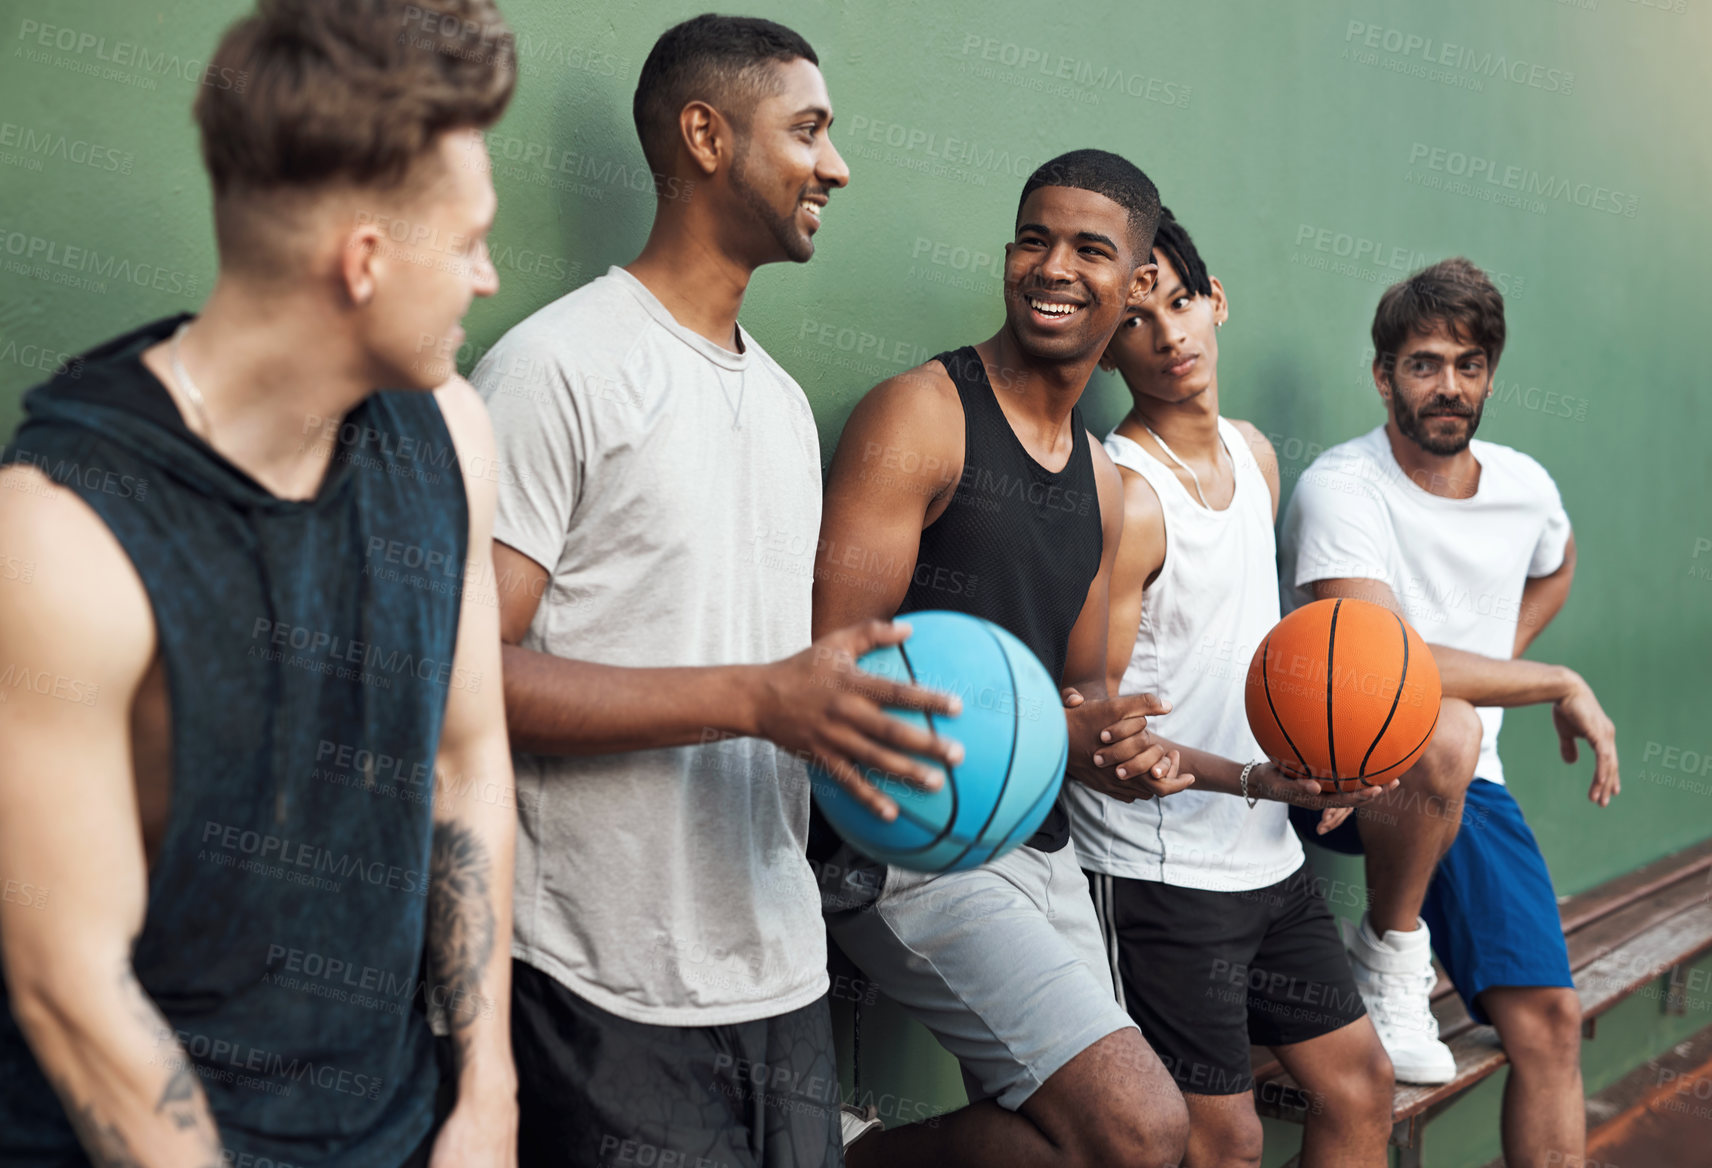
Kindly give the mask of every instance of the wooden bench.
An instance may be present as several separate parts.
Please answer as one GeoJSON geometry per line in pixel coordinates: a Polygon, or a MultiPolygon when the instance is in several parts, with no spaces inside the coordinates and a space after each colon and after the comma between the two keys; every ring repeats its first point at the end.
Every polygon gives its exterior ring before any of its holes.
{"type": "MultiPolygon", "coordinates": [[[[1680,1014],[1685,1008],[1680,980],[1680,967],[1712,948],[1712,841],[1706,840],[1568,899],[1559,907],[1584,1018],[1584,1035],[1592,1039],[1600,1014],[1668,974],[1669,982],[1659,995],[1665,1011],[1680,1014]]],[[[1442,1037],[1456,1057],[1457,1075],[1452,1082],[1437,1086],[1396,1085],[1391,1145],[1400,1148],[1399,1168],[1421,1168],[1424,1125],[1507,1062],[1493,1027],[1475,1024],[1441,970],[1431,999],[1442,1037]]],[[[1253,1059],[1257,1111],[1263,1116],[1300,1123],[1307,1113],[1309,1099],[1265,1048],[1254,1048],[1253,1059]]]]}

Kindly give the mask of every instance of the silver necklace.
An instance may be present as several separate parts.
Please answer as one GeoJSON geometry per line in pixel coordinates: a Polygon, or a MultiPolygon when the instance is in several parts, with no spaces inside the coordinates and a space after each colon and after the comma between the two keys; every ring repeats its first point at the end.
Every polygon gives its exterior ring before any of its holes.
{"type": "Polygon", "coordinates": [[[1141,424],[1171,461],[1188,474],[1194,484],[1196,494],[1204,508],[1211,509],[1205,498],[1195,471],[1177,457],[1168,445],[1146,423],[1141,424]]]}
{"type": "Polygon", "coordinates": [[[184,321],[173,334],[169,350],[169,364],[175,380],[196,411],[206,438],[211,435],[211,422],[204,396],[191,378],[182,361],[180,349],[182,338],[190,327],[191,321],[184,321]]]}

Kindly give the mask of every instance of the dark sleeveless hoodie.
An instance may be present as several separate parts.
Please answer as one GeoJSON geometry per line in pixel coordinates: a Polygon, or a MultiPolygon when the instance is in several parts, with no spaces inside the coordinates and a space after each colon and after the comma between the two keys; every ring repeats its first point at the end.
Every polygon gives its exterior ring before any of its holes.
{"type": "MultiPolygon", "coordinates": [[[[26,395],[26,418],[0,461],[29,463],[85,501],[111,530],[141,577],[150,601],[171,709],[171,805],[163,841],[149,875],[146,918],[132,955],[137,977],[177,1035],[159,1056],[170,1067],[181,1047],[195,1064],[232,1163],[379,1168],[400,1163],[430,1130],[437,1077],[431,1034],[413,1001],[421,985],[435,754],[450,688],[501,683],[452,669],[468,523],[460,466],[437,404],[429,393],[374,392],[342,419],[309,429],[303,441],[334,446],[325,480],[312,500],[281,500],[192,434],[139,353],[177,327],[178,317],[149,324],[87,354],[75,377],[63,374],[26,395]]],[[[84,1163],[64,1113],[36,1064],[0,992],[0,1164],[58,1166],[84,1163]]]]}

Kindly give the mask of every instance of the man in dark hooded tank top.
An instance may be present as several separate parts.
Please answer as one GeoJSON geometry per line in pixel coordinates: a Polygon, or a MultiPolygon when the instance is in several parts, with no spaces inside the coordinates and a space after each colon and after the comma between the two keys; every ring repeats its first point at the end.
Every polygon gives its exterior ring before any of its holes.
{"type": "Polygon", "coordinates": [[[48,892],[48,904],[0,904],[0,1164],[394,1168],[398,1165],[513,1165],[517,1105],[508,1036],[510,905],[515,806],[505,729],[491,557],[493,438],[481,402],[451,363],[470,300],[498,288],[482,241],[496,209],[480,132],[505,109],[515,81],[512,37],[489,0],[446,0],[442,14],[391,0],[268,0],[224,34],[208,72],[245,83],[202,87],[195,110],[212,187],[220,271],[202,311],[145,324],[86,353],[80,372],[33,389],[0,471],[0,545],[33,569],[0,582],[0,668],[13,683],[0,703],[0,872],[48,892]]]}
{"type": "MultiPolygon", "coordinates": [[[[1123,521],[1117,469],[1086,429],[1077,402],[1126,310],[1140,305],[1155,281],[1151,250],[1160,204],[1153,183],[1127,160],[1100,150],[1078,150],[1044,164],[1025,184],[1004,274],[1005,325],[988,341],[954,350],[878,386],[858,404],[840,440],[826,489],[814,602],[815,630],[925,608],[959,610],[997,622],[1029,646],[1065,688],[1071,758],[1067,778],[1126,801],[1171,793],[1187,785],[1174,756],[1147,742],[1146,716],[1165,711],[1150,695],[1106,696],[1108,582],[1123,521]],[[1122,749],[1125,769],[1109,764],[1101,749],[1122,749]]],[[[829,933],[866,974],[924,1024],[961,1063],[972,1104],[946,1117],[864,1135],[846,1149],[850,1165],[1178,1164],[1187,1138],[1184,1106],[1172,1079],[1118,1004],[1091,899],[1058,806],[1025,845],[974,870],[931,876],[887,867],[872,905],[850,908],[852,879],[827,901],[829,933]]],[[[822,869],[844,873],[856,862],[846,852],[822,869]]]]}

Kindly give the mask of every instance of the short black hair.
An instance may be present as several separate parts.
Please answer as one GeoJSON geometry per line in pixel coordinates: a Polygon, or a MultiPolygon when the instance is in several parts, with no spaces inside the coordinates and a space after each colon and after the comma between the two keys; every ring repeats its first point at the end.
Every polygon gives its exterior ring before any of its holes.
{"type": "Polygon", "coordinates": [[[1194,243],[1185,229],[1168,208],[1161,207],[1159,220],[1155,231],[1152,250],[1162,253],[1175,269],[1187,289],[1195,296],[1210,296],[1212,291],[1209,273],[1194,243]]]}
{"type": "Polygon", "coordinates": [[[669,172],[680,112],[689,101],[706,100],[744,131],[755,101],[771,92],[767,69],[771,63],[805,59],[818,66],[818,57],[805,39],[787,27],[765,19],[705,13],[671,27],[658,38],[643,65],[633,100],[633,117],[648,165],[657,173],[669,172]]]}
{"type": "Polygon", "coordinates": [[[1160,212],[1160,199],[1154,183],[1140,169],[1123,157],[1104,150],[1088,148],[1068,152],[1045,162],[1033,172],[1025,184],[1019,201],[1018,216],[1029,195],[1042,186],[1060,186],[1086,190],[1106,197],[1126,208],[1132,243],[1138,256],[1150,257],[1160,212]]]}

